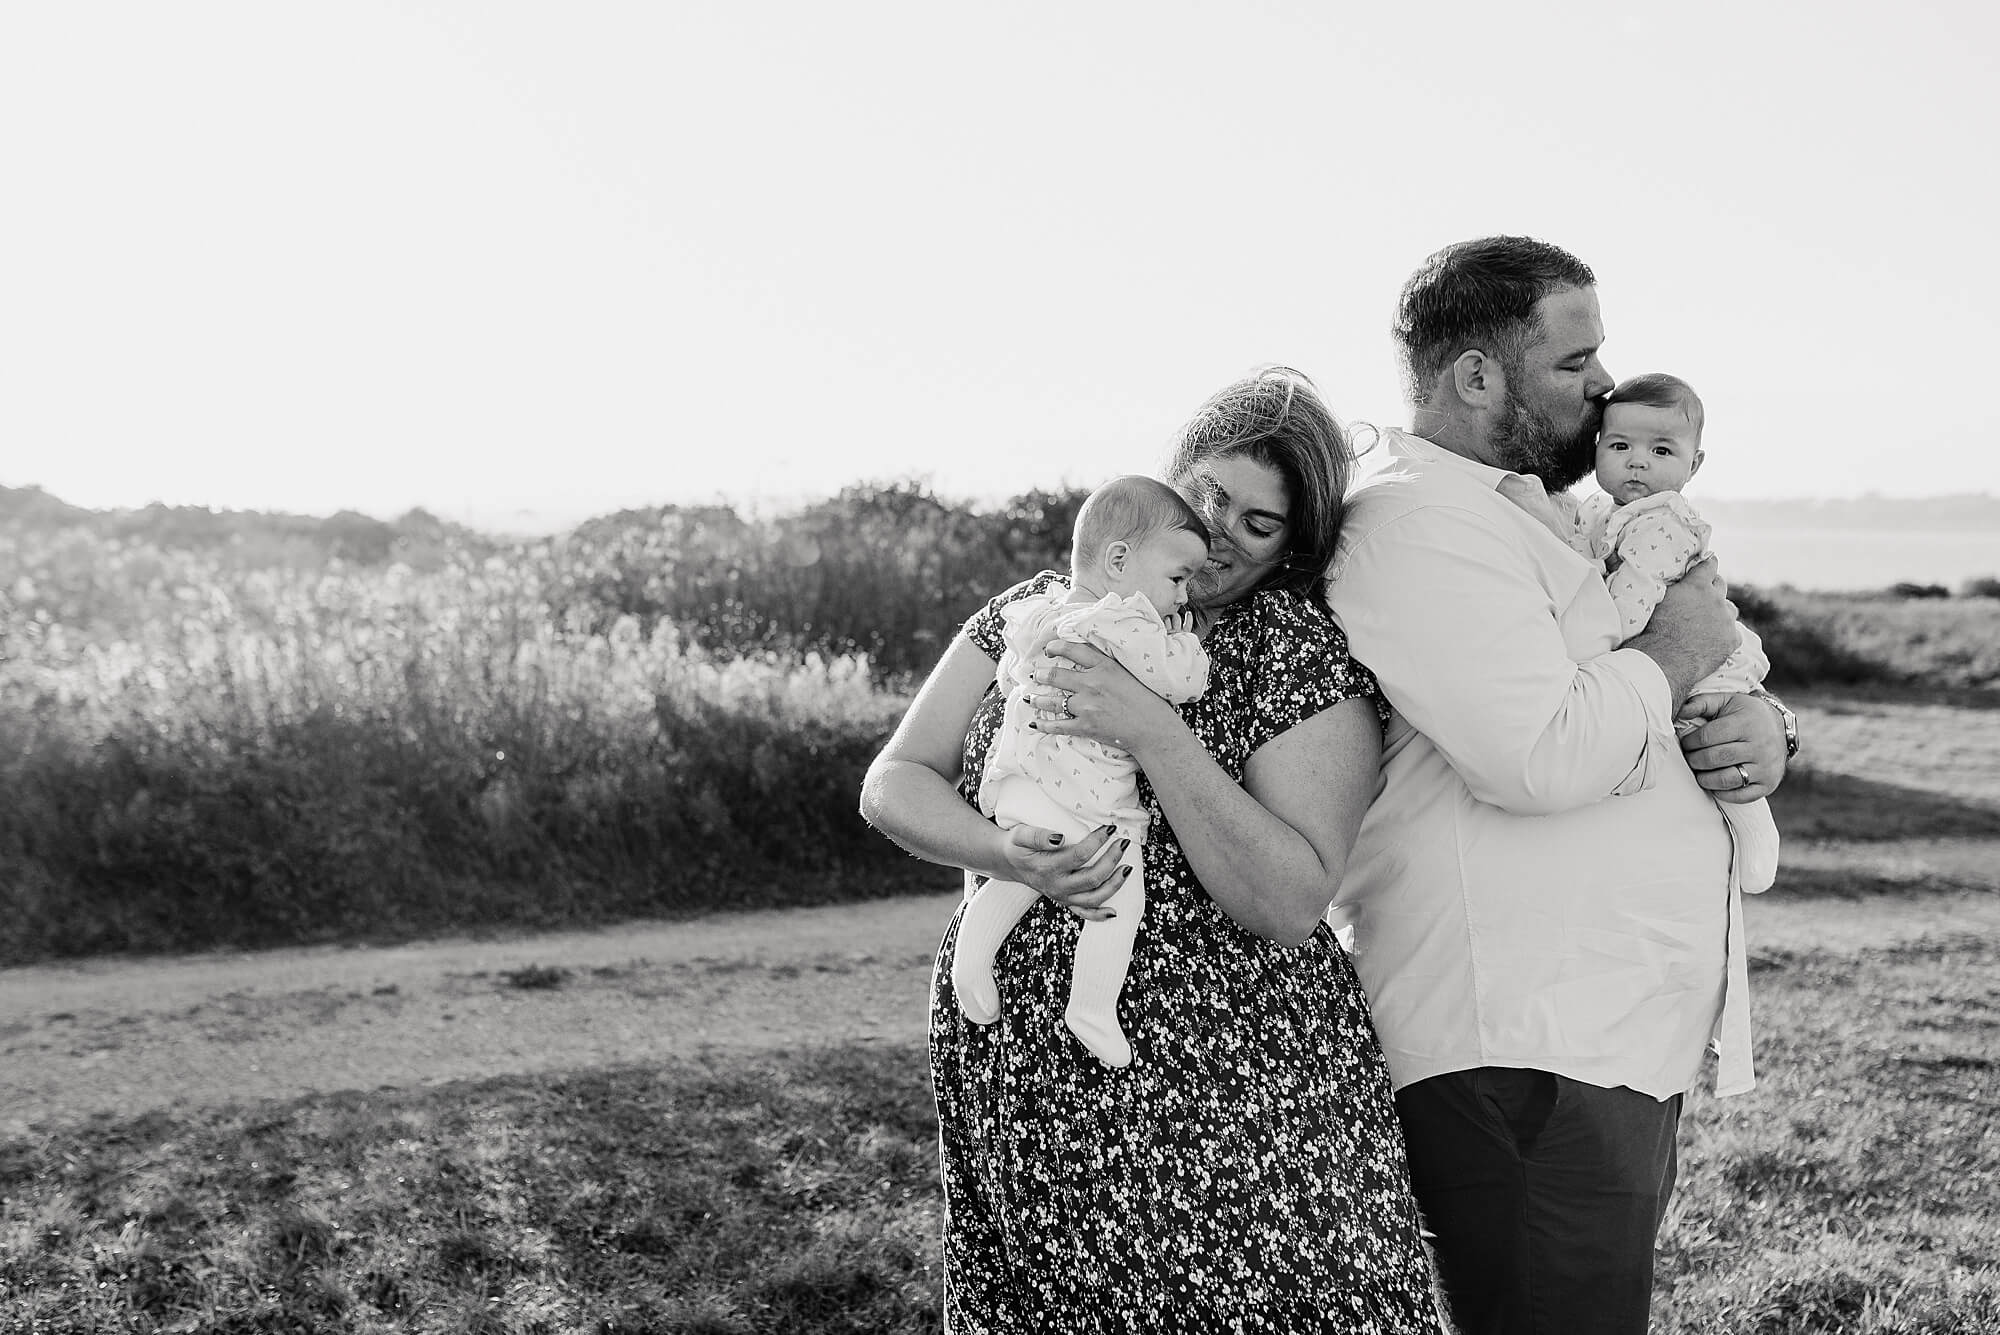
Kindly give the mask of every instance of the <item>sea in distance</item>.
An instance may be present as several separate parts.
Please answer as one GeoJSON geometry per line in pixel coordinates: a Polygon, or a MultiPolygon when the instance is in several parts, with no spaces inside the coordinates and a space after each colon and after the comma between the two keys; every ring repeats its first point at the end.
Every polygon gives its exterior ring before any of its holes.
{"type": "Polygon", "coordinates": [[[1960,496],[1915,500],[1864,498],[1839,501],[1740,501],[1696,503],[1713,527],[1711,545],[1729,582],[1825,591],[1877,590],[1899,583],[1942,586],[1956,595],[1971,579],[2000,578],[2000,497],[1960,496]]]}

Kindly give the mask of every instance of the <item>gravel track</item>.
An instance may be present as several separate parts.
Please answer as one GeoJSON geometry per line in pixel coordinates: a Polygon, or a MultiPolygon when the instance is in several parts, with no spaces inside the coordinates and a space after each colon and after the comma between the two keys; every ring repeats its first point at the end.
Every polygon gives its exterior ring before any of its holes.
{"type": "Polygon", "coordinates": [[[0,971],[0,1134],[26,1134],[99,1114],[123,1115],[340,1090],[394,1088],[492,1076],[632,1063],[732,1049],[771,1049],[850,1041],[922,1042],[931,960],[959,895],[955,892],[856,904],[714,915],[692,920],[487,941],[459,939],[380,948],[308,948],[139,960],[103,959],[0,971]]]}

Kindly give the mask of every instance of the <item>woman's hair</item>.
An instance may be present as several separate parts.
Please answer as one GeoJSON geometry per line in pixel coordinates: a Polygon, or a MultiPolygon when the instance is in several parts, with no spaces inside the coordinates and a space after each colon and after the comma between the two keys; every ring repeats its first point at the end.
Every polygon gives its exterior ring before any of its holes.
{"type": "Polygon", "coordinates": [[[1203,405],[1181,432],[1166,469],[1167,481],[1182,486],[1202,465],[1220,457],[1240,454],[1278,472],[1291,498],[1287,550],[1258,587],[1309,592],[1316,587],[1334,553],[1352,461],[1347,434],[1303,372],[1273,365],[1223,388],[1203,405]]]}

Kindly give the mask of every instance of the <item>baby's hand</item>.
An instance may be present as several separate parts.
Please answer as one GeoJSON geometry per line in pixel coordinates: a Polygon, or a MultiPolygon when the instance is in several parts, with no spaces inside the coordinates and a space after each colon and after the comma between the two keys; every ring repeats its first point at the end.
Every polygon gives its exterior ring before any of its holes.
{"type": "Polygon", "coordinates": [[[1195,615],[1191,610],[1183,609],[1162,619],[1168,634],[1175,634],[1193,631],[1196,627],[1195,615]]]}

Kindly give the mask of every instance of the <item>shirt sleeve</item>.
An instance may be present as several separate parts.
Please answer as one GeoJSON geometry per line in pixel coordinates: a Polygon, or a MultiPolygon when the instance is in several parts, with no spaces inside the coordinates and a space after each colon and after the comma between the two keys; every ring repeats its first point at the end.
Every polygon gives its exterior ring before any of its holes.
{"type": "Polygon", "coordinates": [[[1252,648],[1248,750],[1252,753],[1301,722],[1350,699],[1363,698],[1379,706],[1380,697],[1375,677],[1350,655],[1347,636],[1324,607],[1293,593],[1269,592],[1258,595],[1246,614],[1253,618],[1258,642],[1252,648]]]}
{"type": "MultiPolygon", "coordinates": [[[[1579,663],[1566,647],[1560,616],[1577,589],[1558,592],[1545,588],[1514,535],[1470,509],[1434,503],[1389,519],[1353,543],[1328,594],[1355,654],[1371,666],[1390,704],[1437,748],[1478,800],[1520,815],[1551,815],[1652,786],[1663,765],[1681,763],[1672,730],[1670,689],[1658,665],[1638,650],[1615,649],[1579,663]]],[[[1578,582],[1598,578],[1579,567],[1578,582]]]]}

